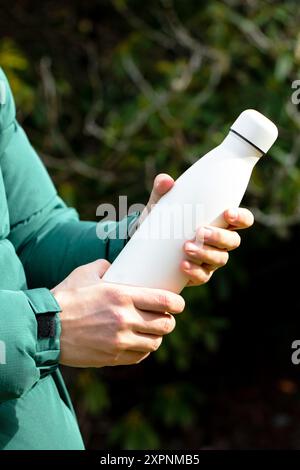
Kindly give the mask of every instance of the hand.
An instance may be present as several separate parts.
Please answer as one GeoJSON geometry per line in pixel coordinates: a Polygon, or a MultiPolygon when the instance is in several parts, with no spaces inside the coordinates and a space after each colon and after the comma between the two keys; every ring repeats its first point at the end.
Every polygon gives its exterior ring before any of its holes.
{"type": "Polygon", "coordinates": [[[175,327],[175,320],[173,314],[181,313],[184,308],[184,300],[179,295],[163,290],[126,286],[103,282],[101,278],[110,265],[106,260],[99,260],[93,263],[77,268],[61,283],[52,290],[62,310],[60,314],[62,331],[60,340],[61,350],[60,362],[65,365],[77,367],[98,367],[139,363],[160,346],[163,336],[171,332],[175,327]]]}
{"type": "Polygon", "coordinates": [[[223,214],[224,220],[228,225],[227,229],[214,227],[215,226],[201,227],[197,230],[195,239],[186,242],[183,247],[184,252],[186,256],[186,260],[182,261],[180,268],[189,278],[188,286],[196,286],[201,285],[207,282],[218,268],[225,266],[228,261],[229,257],[228,251],[236,249],[241,244],[241,238],[236,230],[248,228],[253,224],[254,218],[252,214],[249,210],[242,208],[226,210],[223,214]]]}
{"type": "MultiPolygon", "coordinates": [[[[182,261],[180,268],[189,279],[188,286],[197,286],[205,283],[209,280],[216,269],[225,265],[229,258],[228,252],[236,248],[240,245],[241,239],[236,230],[244,229],[250,227],[254,221],[253,215],[249,210],[242,208],[226,210],[223,215],[225,223],[228,225],[227,229],[218,228],[213,226],[201,227],[197,230],[196,238],[185,243],[183,247],[186,259],[182,261]]],[[[155,178],[152,191],[147,205],[141,215],[138,223],[140,224],[163,195],[167,193],[174,185],[174,181],[168,174],[160,174],[155,178]]]]}

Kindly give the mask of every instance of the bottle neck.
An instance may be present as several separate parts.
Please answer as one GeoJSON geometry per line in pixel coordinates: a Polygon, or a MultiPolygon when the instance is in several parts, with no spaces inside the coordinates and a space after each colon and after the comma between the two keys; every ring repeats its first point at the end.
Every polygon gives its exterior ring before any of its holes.
{"type": "Polygon", "coordinates": [[[244,157],[250,157],[254,158],[258,160],[259,158],[263,156],[263,152],[259,150],[254,146],[250,143],[249,143],[241,137],[231,131],[229,133],[221,144],[228,148],[235,153],[244,157]]]}

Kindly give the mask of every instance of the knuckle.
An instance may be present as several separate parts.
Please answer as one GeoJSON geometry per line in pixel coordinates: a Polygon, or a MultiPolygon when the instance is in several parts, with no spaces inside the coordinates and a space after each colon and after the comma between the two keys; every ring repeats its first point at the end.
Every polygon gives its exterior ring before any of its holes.
{"type": "Polygon", "coordinates": [[[117,334],[115,334],[111,342],[112,349],[112,353],[113,353],[116,360],[118,359],[119,353],[124,351],[125,349],[126,351],[126,346],[121,335],[117,334]]]}
{"type": "Polygon", "coordinates": [[[130,300],[130,296],[125,292],[121,289],[120,289],[113,287],[112,287],[109,294],[110,298],[110,299],[113,303],[121,306],[128,305],[128,304],[130,300]]]}
{"type": "Polygon", "coordinates": [[[118,336],[119,335],[115,335],[111,340],[111,352],[112,352],[114,359],[117,355],[117,354],[120,350],[120,340],[118,336]]]}
{"type": "Polygon", "coordinates": [[[130,302],[130,296],[123,291],[119,291],[118,294],[118,304],[124,306],[128,305],[130,302]]]}
{"type": "Polygon", "coordinates": [[[113,325],[116,331],[124,330],[126,327],[127,326],[127,322],[125,316],[122,312],[118,310],[114,310],[113,313],[112,319],[113,321],[113,325]]]}
{"type": "Polygon", "coordinates": [[[108,291],[109,293],[109,301],[110,301],[115,304],[118,304],[119,299],[120,295],[120,293],[118,289],[117,289],[113,286],[109,286],[110,290],[108,291]]]}

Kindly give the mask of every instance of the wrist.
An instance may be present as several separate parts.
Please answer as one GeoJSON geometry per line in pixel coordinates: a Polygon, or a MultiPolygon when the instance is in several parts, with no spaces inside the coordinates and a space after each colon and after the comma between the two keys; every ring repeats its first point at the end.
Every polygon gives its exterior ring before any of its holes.
{"type": "Polygon", "coordinates": [[[25,290],[24,292],[33,311],[36,321],[36,327],[35,336],[36,342],[35,361],[38,368],[39,368],[41,377],[45,376],[52,372],[57,368],[60,354],[60,337],[61,329],[59,313],[61,309],[57,301],[52,292],[45,288],[38,288],[40,289],[25,290]]]}
{"type": "Polygon", "coordinates": [[[64,317],[66,309],[67,310],[66,305],[67,307],[67,301],[66,296],[67,298],[67,294],[65,291],[55,288],[54,288],[50,291],[60,308],[60,310],[59,315],[61,320],[61,322],[64,317]]]}

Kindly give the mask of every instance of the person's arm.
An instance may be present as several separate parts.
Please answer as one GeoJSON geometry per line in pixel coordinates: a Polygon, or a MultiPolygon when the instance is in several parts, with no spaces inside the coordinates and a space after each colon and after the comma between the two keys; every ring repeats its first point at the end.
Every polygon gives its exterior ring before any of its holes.
{"type": "Polygon", "coordinates": [[[1,136],[0,152],[1,166],[6,192],[10,218],[10,233],[8,238],[13,244],[23,264],[26,274],[28,285],[32,287],[42,286],[51,288],[60,282],[75,268],[100,258],[104,258],[112,262],[124,246],[126,238],[110,238],[110,232],[127,233],[127,225],[135,219],[138,215],[132,215],[119,222],[106,222],[106,228],[107,238],[99,239],[96,234],[96,223],[79,221],[77,212],[73,208],[68,208],[58,196],[50,178],[40,159],[28,140],[25,133],[16,120],[14,100],[7,79],[0,68],[0,79],[4,81],[6,88],[6,102],[2,107],[0,116],[1,136]]]}
{"type": "MultiPolygon", "coordinates": [[[[0,289],[0,403],[20,397],[33,387],[38,380],[53,372],[58,365],[60,352],[59,343],[61,326],[58,315],[61,309],[52,293],[46,288],[16,291],[12,289],[0,289]]],[[[12,137],[15,133],[17,128],[14,119],[15,114],[14,105],[4,74],[0,69],[0,79],[2,83],[2,98],[0,108],[0,163],[1,167],[0,176],[6,180],[10,181],[11,187],[1,194],[1,207],[5,207],[5,193],[10,202],[10,215],[12,224],[16,220],[21,219],[21,213],[23,213],[24,234],[27,234],[26,229],[27,219],[30,215],[32,204],[30,191],[26,194],[25,190],[20,193],[20,180],[11,174],[11,165],[17,165],[16,160],[20,150],[18,144],[14,147],[13,158],[5,161],[10,155],[7,149],[11,148],[12,137]],[[24,196],[28,197],[28,202],[24,201],[24,196]]],[[[24,168],[21,161],[18,167],[21,172],[24,168]]],[[[28,174],[24,174],[23,178],[28,179],[28,174]]],[[[5,266],[0,267],[4,270],[5,266]]]]}
{"type": "Polygon", "coordinates": [[[175,320],[173,314],[181,313],[184,308],[184,300],[176,294],[161,290],[119,285],[102,282],[100,278],[110,264],[104,260],[98,260],[88,265],[79,267],[51,292],[44,288],[21,291],[0,290],[0,403],[18,398],[25,394],[41,379],[52,373],[57,367],[59,362],[65,365],[79,367],[98,367],[135,364],[146,358],[160,346],[164,335],[169,334],[175,328],[175,320]],[[95,275],[95,282],[91,283],[91,270],[95,275]]]}
{"type": "MultiPolygon", "coordinates": [[[[121,286],[100,282],[104,259],[79,268],[51,291],[44,287],[26,290],[0,290],[0,402],[16,399],[27,393],[38,381],[54,371],[60,362],[72,366],[99,366],[137,363],[159,347],[163,337],[175,328],[175,320],[169,312],[180,313],[185,305],[180,296],[162,291],[137,288],[128,289],[121,286]],[[83,287],[85,278],[90,285],[90,272],[94,269],[95,278],[89,287],[83,287]],[[75,290],[74,282],[80,284],[75,290]]],[[[26,269],[27,279],[31,285],[48,286],[53,287],[78,265],[95,258],[106,257],[112,261],[127,240],[99,240],[96,236],[96,225],[91,223],[80,223],[75,211],[67,208],[58,197],[45,169],[15,119],[14,102],[4,74],[0,69],[0,80],[4,81],[7,93],[5,102],[0,105],[0,153],[1,175],[5,183],[5,191],[8,204],[11,230],[8,238],[12,242],[26,269]]],[[[118,224],[112,223],[107,224],[108,230],[119,230],[128,223],[128,219],[118,224]]]]}

